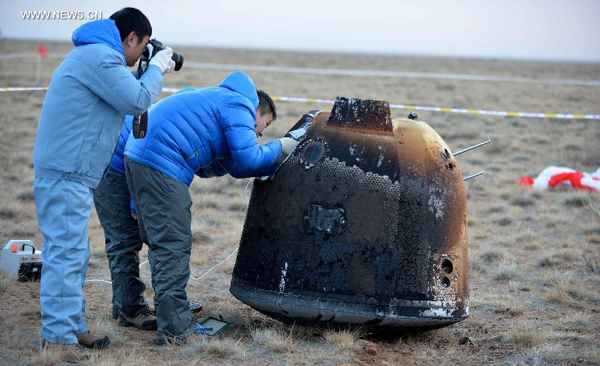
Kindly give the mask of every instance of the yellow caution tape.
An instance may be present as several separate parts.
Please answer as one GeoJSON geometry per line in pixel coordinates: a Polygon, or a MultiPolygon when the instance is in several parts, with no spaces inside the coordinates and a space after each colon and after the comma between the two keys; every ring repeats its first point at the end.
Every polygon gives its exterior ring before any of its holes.
{"type": "Polygon", "coordinates": [[[0,92],[9,92],[28,91],[44,91],[48,89],[47,87],[3,87],[5,88],[0,88],[0,92]]]}
{"type": "MultiPolygon", "coordinates": [[[[465,114],[495,116],[506,116],[511,117],[534,118],[562,119],[585,120],[600,120],[600,115],[596,114],[554,113],[540,113],[524,112],[502,111],[452,108],[444,107],[421,106],[398,104],[390,104],[390,109],[415,110],[465,114]]],[[[295,97],[277,96],[272,96],[273,101],[288,102],[327,104],[333,104],[335,100],[326,99],[295,97]]],[[[7,87],[0,88],[0,92],[42,91],[48,90],[48,87],[7,87]]],[[[170,93],[175,93],[181,89],[175,88],[163,88],[161,92],[170,93]]]]}
{"type": "MultiPolygon", "coordinates": [[[[583,120],[600,120],[600,115],[587,114],[557,113],[542,113],[520,112],[486,110],[468,109],[463,109],[443,107],[421,106],[398,104],[390,104],[390,109],[416,110],[438,112],[469,114],[480,115],[503,116],[508,116],[528,118],[570,119],[583,120]]],[[[334,100],[307,98],[277,96],[272,97],[273,101],[290,102],[318,103],[329,104],[334,104],[334,100]]]]}

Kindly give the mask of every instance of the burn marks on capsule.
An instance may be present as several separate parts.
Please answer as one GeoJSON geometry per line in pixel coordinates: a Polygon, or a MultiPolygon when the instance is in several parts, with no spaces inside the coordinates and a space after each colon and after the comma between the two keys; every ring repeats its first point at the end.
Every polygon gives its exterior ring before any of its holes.
{"type": "Polygon", "coordinates": [[[350,128],[354,130],[369,130],[383,132],[392,131],[391,112],[387,101],[364,100],[355,98],[337,97],[336,101],[332,110],[327,125],[345,128],[350,128]]]}
{"type": "Polygon", "coordinates": [[[231,292],[239,299],[272,317],[289,321],[353,323],[379,327],[396,326],[436,327],[462,320],[468,312],[466,229],[466,196],[458,167],[449,167],[455,160],[445,142],[424,122],[409,120],[392,120],[386,103],[339,98],[331,114],[324,112],[304,116],[296,125],[304,131],[295,135],[301,143],[270,180],[255,181],[232,280],[231,292]]]}

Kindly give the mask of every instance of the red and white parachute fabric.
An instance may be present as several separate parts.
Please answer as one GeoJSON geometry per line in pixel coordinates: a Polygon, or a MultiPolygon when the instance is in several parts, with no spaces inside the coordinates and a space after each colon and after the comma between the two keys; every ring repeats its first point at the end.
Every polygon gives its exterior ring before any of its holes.
{"type": "Polygon", "coordinates": [[[534,179],[526,175],[521,178],[519,184],[523,186],[529,186],[538,189],[546,190],[551,189],[570,186],[574,189],[587,190],[591,192],[596,192],[600,191],[600,168],[592,173],[578,172],[570,168],[551,166],[546,168],[534,179]]]}

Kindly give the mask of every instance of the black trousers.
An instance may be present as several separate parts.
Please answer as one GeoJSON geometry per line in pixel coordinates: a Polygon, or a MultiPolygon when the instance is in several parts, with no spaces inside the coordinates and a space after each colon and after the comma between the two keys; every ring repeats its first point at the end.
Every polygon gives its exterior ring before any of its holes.
{"type": "Polygon", "coordinates": [[[93,193],[94,202],[99,219],[105,234],[105,251],[107,255],[111,274],[113,293],[113,317],[119,316],[119,312],[128,317],[135,317],[148,308],[143,296],[145,285],[139,274],[139,267],[140,263],[138,254],[143,245],[137,223],[131,216],[130,209],[130,195],[125,176],[109,168],[108,172],[98,187],[93,193]]]}

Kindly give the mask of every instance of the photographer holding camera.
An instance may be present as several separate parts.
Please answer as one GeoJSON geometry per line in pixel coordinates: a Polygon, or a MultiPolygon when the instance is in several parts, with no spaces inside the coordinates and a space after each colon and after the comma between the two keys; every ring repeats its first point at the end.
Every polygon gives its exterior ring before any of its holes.
{"type": "Polygon", "coordinates": [[[133,66],[145,50],[152,31],[150,22],[142,12],[133,8],[124,8],[105,19],[86,23],[74,31],[72,38],[75,47],[66,57],[55,71],[48,89],[41,112],[36,138],[33,157],[35,178],[33,185],[38,220],[44,239],[42,251],[43,262],[40,295],[42,323],[41,334],[43,347],[62,350],[65,358],[77,361],[87,356],[81,347],[101,349],[109,344],[109,337],[91,334],[83,317],[85,306],[83,288],[90,254],[87,233],[87,226],[92,209],[92,191],[100,184],[115,149],[125,114],[142,115],[161,91],[163,74],[173,71],[175,64],[171,48],[162,49],[152,57],[142,75],[138,72],[130,73],[126,66],[133,66]]]}

